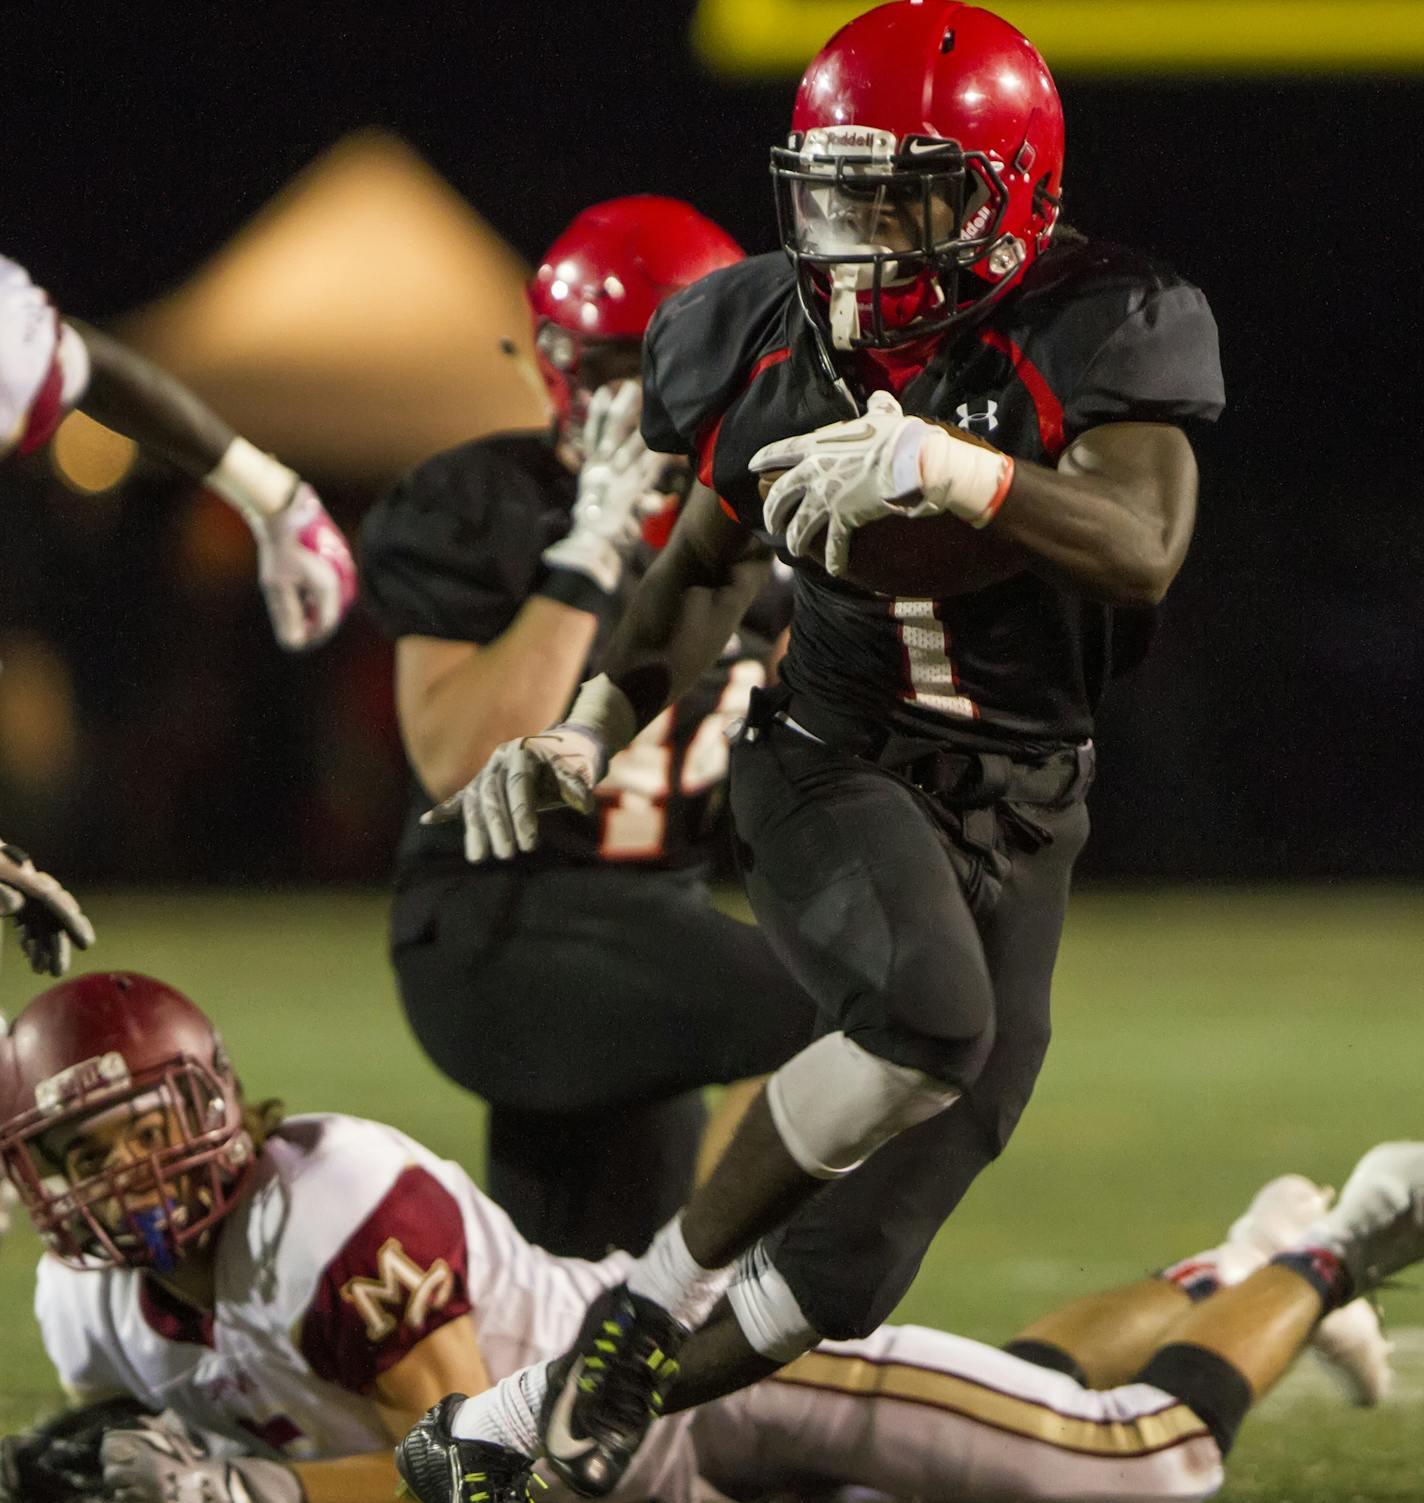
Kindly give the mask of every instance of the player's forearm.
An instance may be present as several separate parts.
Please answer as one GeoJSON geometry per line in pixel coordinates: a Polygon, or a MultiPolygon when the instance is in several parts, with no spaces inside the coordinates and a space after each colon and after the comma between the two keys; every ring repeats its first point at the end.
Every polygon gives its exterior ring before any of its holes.
{"type": "Polygon", "coordinates": [[[651,722],[664,707],[685,693],[714,662],[770,575],[770,554],[759,551],[732,562],[720,562],[707,569],[693,553],[669,549],[649,570],[614,634],[605,661],[605,672],[631,702],[639,728],[651,722]]]}
{"type": "Polygon", "coordinates": [[[1123,424],[1086,433],[1067,450],[1057,471],[1022,462],[1016,466],[1013,482],[991,527],[1032,554],[1032,568],[1073,590],[1118,606],[1151,606],[1161,601],[1185,557],[1195,517],[1197,473],[1190,445],[1179,429],[1123,424]]]}
{"type": "Polygon", "coordinates": [[[88,349],[92,370],[88,389],[80,403],[81,410],[170,462],[194,479],[203,479],[220,462],[235,436],[234,430],[179,381],[137,353],[93,327],[69,319],[88,349]]]}
{"type": "Polygon", "coordinates": [[[409,762],[433,800],[442,800],[469,781],[502,742],[539,732],[562,716],[582,675],[597,632],[598,620],[594,614],[536,595],[526,602],[505,632],[492,643],[470,651],[438,677],[417,681],[401,662],[401,655],[417,651],[406,640],[398,649],[396,703],[409,762]]]}
{"type": "Polygon", "coordinates": [[[301,1485],[306,1503],[390,1503],[400,1485],[391,1450],[386,1450],[323,1461],[296,1463],[293,1468],[301,1485]]]}

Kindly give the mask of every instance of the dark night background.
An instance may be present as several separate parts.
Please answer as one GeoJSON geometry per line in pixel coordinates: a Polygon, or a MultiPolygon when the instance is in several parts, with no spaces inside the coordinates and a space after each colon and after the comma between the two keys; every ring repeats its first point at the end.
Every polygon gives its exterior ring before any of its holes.
{"type": "MultiPolygon", "coordinates": [[[[1084,231],[1155,250],[1205,288],[1221,325],[1230,412],[1202,451],[1204,490],[1198,534],[1146,667],[1116,689],[1100,724],[1101,769],[1085,871],[1100,876],[1357,877],[1424,873],[1424,635],[1421,630],[1424,518],[1418,479],[1423,80],[1410,79],[1095,82],[1061,79],[1069,118],[1068,219],[1084,231]]],[[[139,306],[190,274],[301,168],[354,128],[375,124],[401,135],[530,261],[582,204],[634,190],[687,196],[755,251],[769,247],[774,229],[765,154],[785,131],[794,82],[737,88],[710,77],[689,51],[690,0],[597,5],[561,2],[389,8],[7,7],[0,80],[0,250],[23,262],[65,310],[102,322],[139,306]]],[[[32,468],[0,477],[0,632],[54,645],[71,673],[83,736],[63,785],[20,786],[0,764],[4,830],[72,879],[380,877],[403,796],[383,645],[364,621],[312,660],[290,661],[272,646],[255,588],[220,618],[174,574],[172,484],[145,470],[115,516],[87,521],[32,468]]],[[[370,498],[346,489],[327,497],[350,531],[370,498]]]]}

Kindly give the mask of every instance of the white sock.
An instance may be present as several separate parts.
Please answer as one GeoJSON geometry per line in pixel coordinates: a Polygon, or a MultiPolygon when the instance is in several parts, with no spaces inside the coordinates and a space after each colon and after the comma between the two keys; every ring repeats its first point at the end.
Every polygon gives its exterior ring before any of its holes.
{"type": "Polygon", "coordinates": [[[705,1321],[731,1281],[733,1270],[731,1266],[713,1270],[706,1269],[693,1258],[683,1237],[680,1214],[657,1232],[649,1248],[630,1268],[626,1284],[630,1292],[653,1301],[690,1330],[695,1329],[705,1321]]]}
{"type": "Polygon", "coordinates": [[[547,1387],[547,1363],[527,1367],[499,1381],[486,1391],[467,1400],[458,1408],[451,1431],[459,1439],[495,1442],[533,1457],[539,1451],[538,1416],[547,1387]]]}

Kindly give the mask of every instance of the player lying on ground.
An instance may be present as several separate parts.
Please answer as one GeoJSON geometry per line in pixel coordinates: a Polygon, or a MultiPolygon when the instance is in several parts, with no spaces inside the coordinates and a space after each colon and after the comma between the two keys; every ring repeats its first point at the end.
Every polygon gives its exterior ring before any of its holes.
{"type": "MultiPolygon", "coordinates": [[[[247,1104],[213,1026],[191,1002],[160,982],[130,974],[94,974],[59,984],[32,1001],[0,1045],[0,1156],[48,1250],[40,1263],[35,1307],[48,1353],[77,1403],[125,1399],[163,1418],[110,1407],[4,1443],[0,1498],[5,1503],[64,1503],[102,1492],[125,1503],[387,1503],[396,1481],[389,1445],[427,1404],[453,1389],[470,1393],[567,1347],[591,1297],[623,1278],[629,1259],[561,1260],[529,1245],[462,1171],[389,1127],[336,1114],[282,1118],[275,1103],[247,1104]]],[[[1336,1203],[1297,1176],[1271,1182],[1221,1246],[1129,1287],[1077,1302],[1033,1324],[1005,1351],[921,1327],[884,1327],[865,1341],[822,1345],[766,1383],[656,1425],[617,1496],[686,1503],[713,1488],[738,1498],[847,1482],[923,1499],[1201,1498],[1221,1485],[1224,1457],[1249,1404],[1279,1376],[1331,1309],[1358,1326],[1335,1334],[1335,1351],[1362,1398],[1377,1395],[1387,1372],[1370,1310],[1344,1302],[1424,1252],[1424,1145],[1400,1143],[1367,1154],[1336,1203]]],[[[489,1478],[484,1445],[437,1440],[459,1400],[444,1400],[399,1447],[401,1470],[420,1498],[511,1502],[522,1495],[489,1478]]]]}
{"type": "Polygon", "coordinates": [[[0,459],[12,451],[24,456],[45,444],[66,414],[76,407],[170,463],[232,505],[249,524],[257,541],[260,581],[278,642],[291,651],[317,646],[333,634],[356,597],[356,573],[349,547],[315,492],[296,473],[239,436],[174,378],[99,330],[61,317],[22,267],[0,255],[0,459]]]}
{"type": "Polygon", "coordinates": [[[716,498],[696,493],[561,725],[498,750],[467,790],[435,811],[499,852],[536,845],[538,810],[564,801],[586,809],[608,760],[718,651],[773,544],[796,572],[792,633],[776,689],[754,697],[730,761],[730,801],[748,898],[774,953],[821,1013],[821,1034],[775,1072],[714,1172],[632,1268],[626,1289],[599,1301],[565,1359],[472,1405],[466,1426],[535,1437],[559,1475],[587,1496],[611,1490],[653,1416],[710,1399],[775,1371],[822,1339],[864,1337],[886,1319],[914,1278],[927,1246],[978,1174],[1008,1145],[1049,1046],[1051,982],[1075,859],[1087,838],[1095,708],[1182,564],[1194,522],[1198,478],[1188,429],[1216,419],[1224,400],[1215,324],[1200,290],[1140,255],[1081,236],[1059,222],[1064,143],[1061,103],[1045,62],[1024,35],[983,9],[950,0],[894,0],[853,19],[810,64],[771,168],[784,249],[715,272],[659,307],[644,342],[642,435],[652,449],[687,454],[716,498]]]}

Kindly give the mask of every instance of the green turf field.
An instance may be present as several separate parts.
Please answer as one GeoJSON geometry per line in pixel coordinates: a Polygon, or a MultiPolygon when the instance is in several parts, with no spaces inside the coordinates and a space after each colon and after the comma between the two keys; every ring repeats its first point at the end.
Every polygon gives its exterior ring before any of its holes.
{"type": "MultiPolygon", "coordinates": [[[[1127,1279],[1214,1242],[1263,1179],[1290,1168],[1339,1184],[1361,1149],[1383,1137],[1424,1135],[1424,892],[1322,888],[1299,894],[1198,889],[1125,896],[1087,893],[1074,901],[1058,977],[1055,1043],[1036,1098],[1007,1157],[982,1182],[940,1239],[901,1314],[997,1341],[1060,1299],[1127,1279]]],[[[475,1163],[482,1125],[478,1108],[433,1073],[406,1036],[394,1002],[383,952],[384,898],[374,894],[267,895],[103,895],[86,904],[100,931],[102,964],[151,971],[187,990],[221,1022],[251,1092],[283,1095],[293,1109],[334,1109],[384,1118],[450,1155],[475,1163]]],[[[1371,1503],[1424,1497],[1424,1293],[1392,1291],[1385,1304],[1402,1346],[1399,1398],[1372,1414],[1345,1409],[1305,1363],[1246,1426],[1223,1498],[1276,1503],[1371,1503]]],[[[0,1251],[0,1431],[19,1425],[53,1396],[28,1310],[34,1242],[13,1234],[0,1251]]],[[[13,1013],[33,990],[13,948],[6,956],[0,1000],[13,1013]]]]}

